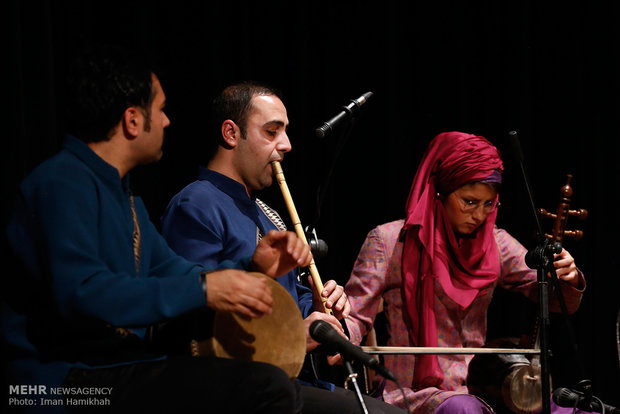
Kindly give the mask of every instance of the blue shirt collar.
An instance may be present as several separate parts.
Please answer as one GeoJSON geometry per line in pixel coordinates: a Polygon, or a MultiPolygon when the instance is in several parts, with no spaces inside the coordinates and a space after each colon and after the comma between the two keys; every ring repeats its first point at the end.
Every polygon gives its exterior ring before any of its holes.
{"type": "Polygon", "coordinates": [[[129,189],[129,174],[126,174],[124,178],[121,181],[119,172],[115,167],[105,161],[94,152],[86,143],[71,135],[66,135],[63,147],[82,161],[98,175],[112,184],[118,185],[120,181],[125,189],[129,189]]]}
{"type": "Polygon", "coordinates": [[[205,180],[210,182],[227,195],[246,204],[255,204],[255,196],[248,196],[245,186],[238,182],[220,173],[200,166],[199,175],[199,180],[205,180]]]}

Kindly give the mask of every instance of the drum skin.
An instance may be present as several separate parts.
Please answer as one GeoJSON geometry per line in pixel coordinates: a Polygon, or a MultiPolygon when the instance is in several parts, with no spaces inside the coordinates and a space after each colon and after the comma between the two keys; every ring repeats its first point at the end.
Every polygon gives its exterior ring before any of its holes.
{"type": "Polygon", "coordinates": [[[306,352],[306,334],[302,316],[297,304],[285,288],[276,281],[260,273],[252,272],[252,276],[266,279],[272,291],[274,301],[273,312],[258,318],[253,318],[232,313],[217,312],[214,319],[213,337],[207,340],[194,343],[192,353],[196,355],[213,355],[219,357],[270,363],[281,368],[293,379],[297,377],[302,368],[306,352]]]}
{"type": "MultiPolygon", "coordinates": [[[[467,382],[469,392],[481,398],[491,405],[498,412],[510,412],[520,414],[526,414],[539,413],[542,409],[542,392],[541,369],[538,356],[529,358],[519,354],[482,354],[474,357],[470,363],[467,382]]],[[[493,342],[492,346],[501,347],[513,347],[518,340],[502,338],[493,342]]]]}

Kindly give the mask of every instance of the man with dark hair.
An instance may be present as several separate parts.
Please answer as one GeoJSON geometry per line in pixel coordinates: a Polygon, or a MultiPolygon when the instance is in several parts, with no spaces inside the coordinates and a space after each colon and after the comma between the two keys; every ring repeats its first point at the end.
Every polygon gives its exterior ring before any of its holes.
{"type": "MultiPolygon", "coordinates": [[[[210,266],[217,266],[226,258],[240,258],[251,252],[264,234],[273,229],[284,230],[284,225],[278,214],[256,197],[256,192],[271,185],[273,181],[273,161],[282,161],[284,154],[292,149],[286,132],[288,121],[286,109],[277,91],[257,83],[245,82],[226,87],[214,101],[214,111],[219,131],[216,137],[217,146],[206,168],[201,169],[199,179],[186,187],[171,200],[162,218],[162,233],[174,250],[188,259],[210,266]]],[[[326,282],[321,293],[327,308],[332,310],[333,316],[324,312],[321,298],[298,280],[297,274],[293,271],[277,279],[297,302],[303,316],[307,334],[306,353],[320,345],[308,334],[308,327],[316,320],[323,320],[344,335],[339,319],[346,318],[350,311],[350,306],[342,287],[332,280],[326,282]]],[[[299,376],[304,413],[325,412],[354,413],[360,410],[354,393],[320,380],[308,369],[299,376]]],[[[365,399],[372,413],[403,412],[398,409],[371,398],[365,399]]],[[[329,363],[337,362],[340,355],[328,356],[329,363]]]]}
{"type": "Polygon", "coordinates": [[[161,159],[164,130],[170,123],[164,111],[165,95],[157,76],[140,60],[107,49],[103,54],[92,54],[75,64],[70,84],[70,112],[74,121],[68,129],[79,136],[68,136],[62,151],[40,165],[22,182],[15,212],[7,228],[8,243],[24,271],[5,283],[11,288],[4,294],[2,332],[8,351],[9,408],[24,408],[24,401],[35,401],[27,409],[39,410],[105,407],[109,412],[140,411],[170,412],[194,409],[213,412],[291,413],[299,409],[296,386],[282,370],[269,364],[212,357],[170,356],[157,352],[149,342],[150,327],[208,308],[220,312],[235,312],[254,319],[272,311],[273,297],[266,280],[249,275],[241,268],[276,277],[311,260],[310,250],[291,232],[269,232],[249,255],[213,266],[203,266],[175,255],[155,229],[140,198],[132,194],[128,174],[134,167],[161,159]],[[75,393],[63,397],[56,392],[62,387],[75,393]]]}
{"type": "Polygon", "coordinates": [[[127,106],[135,106],[141,111],[145,119],[144,131],[150,131],[151,106],[156,92],[152,86],[152,63],[145,58],[137,59],[123,49],[107,45],[87,49],[75,59],[70,67],[66,78],[65,93],[67,98],[66,111],[67,132],[85,142],[93,142],[109,139],[109,133],[117,124],[127,106]]]}

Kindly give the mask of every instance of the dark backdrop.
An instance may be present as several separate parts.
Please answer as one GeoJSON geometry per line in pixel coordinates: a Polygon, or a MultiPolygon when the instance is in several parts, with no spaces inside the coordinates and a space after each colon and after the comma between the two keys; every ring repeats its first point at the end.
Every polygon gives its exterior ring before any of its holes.
{"type": "MultiPolygon", "coordinates": [[[[503,153],[506,169],[499,223],[529,248],[534,246],[535,225],[523,181],[507,138],[509,130],[518,131],[537,207],[554,210],[567,173],[574,174],[572,207],[589,209],[589,217],[584,223],[568,222],[584,230],[583,241],[565,243],[588,278],[588,287],[579,312],[569,319],[576,330],[578,353],[574,355],[566,326],[556,318],[552,319],[555,385],[570,386],[584,377],[593,380],[595,394],[609,404],[620,406],[616,326],[619,305],[618,232],[619,127],[618,122],[618,22],[620,14],[615,2],[598,2],[479,1],[251,1],[148,1],[134,2],[28,1],[8,0],[0,7],[3,47],[4,123],[3,177],[4,183],[3,223],[17,184],[35,165],[59,149],[63,131],[61,82],[68,58],[84,44],[96,41],[122,43],[160,59],[162,83],[168,98],[167,112],[171,121],[162,162],[136,171],[134,177],[155,222],[171,196],[194,178],[209,128],[209,103],[223,86],[243,78],[269,82],[283,91],[291,122],[289,133],[294,149],[282,166],[303,224],[316,223],[318,235],[329,244],[329,255],[317,262],[323,280],[334,278],[344,284],[366,234],[373,226],[402,217],[412,177],[428,141],[440,131],[458,130],[487,136],[503,153]],[[323,140],[315,139],[313,130],[336,113],[342,105],[368,91],[375,92],[346,139],[340,130],[323,140]],[[319,218],[316,197],[333,160],[335,164],[319,218]],[[582,359],[585,373],[578,372],[577,361],[582,359]]],[[[522,302],[499,293],[490,316],[490,335],[501,335],[523,323],[522,302]]],[[[260,196],[288,217],[276,185],[260,196]]]]}

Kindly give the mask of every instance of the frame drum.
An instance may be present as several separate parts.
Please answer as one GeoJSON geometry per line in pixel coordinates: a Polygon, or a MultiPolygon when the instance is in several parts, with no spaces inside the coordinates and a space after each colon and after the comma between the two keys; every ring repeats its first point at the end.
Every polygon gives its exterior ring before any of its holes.
{"type": "Polygon", "coordinates": [[[278,366],[286,372],[290,378],[296,378],[301,370],[306,355],[306,333],[302,316],[297,304],[283,286],[273,279],[255,271],[249,275],[266,279],[272,291],[274,301],[273,312],[258,318],[252,318],[233,313],[217,312],[215,316],[213,331],[213,337],[201,342],[192,341],[192,355],[213,355],[218,357],[265,362],[278,366]]]}

